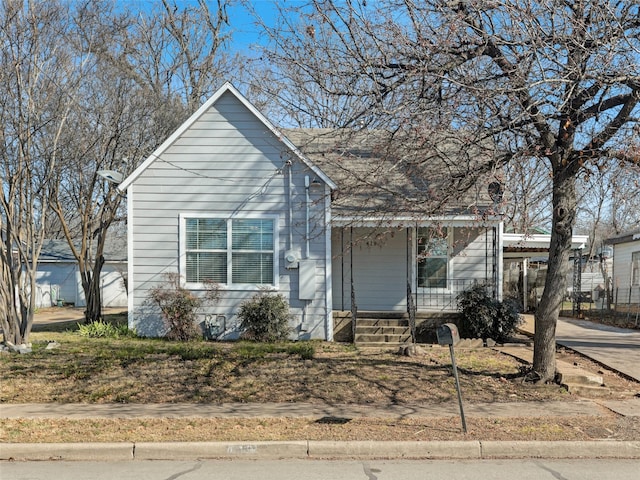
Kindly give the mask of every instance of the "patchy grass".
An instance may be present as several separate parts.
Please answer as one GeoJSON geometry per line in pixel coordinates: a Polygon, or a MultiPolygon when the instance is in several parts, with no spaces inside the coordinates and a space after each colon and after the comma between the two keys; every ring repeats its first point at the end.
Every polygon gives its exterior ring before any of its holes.
{"type": "MultiPolygon", "coordinates": [[[[383,349],[359,349],[352,345],[320,342],[249,343],[174,342],[158,339],[82,337],[75,322],[32,333],[33,353],[28,355],[0,354],[0,403],[162,403],[303,402],[315,404],[349,404],[368,405],[457,403],[457,398],[448,348],[425,346],[423,355],[408,358],[383,349]],[[50,340],[61,344],[57,349],[45,350],[50,340]]],[[[582,440],[595,438],[640,439],[640,420],[620,418],[612,414],[595,417],[485,419],[468,417],[469,435],[462,435],[459,418],[410,418],[402,419],[358,418],[327,422],[306,418],[216,419],[200,418],[90,419],[0,419],[0,442],[145,441],[339,440],[459,440],[463,439],[508,440],[582,440]]],[[[486,348],[455,350],[464,403],[547,401],[573,398],[557,385],[531,385],[522,382],[523,366],[516,359],[486,348]]],[[[632,392],[637,384],[620,387],[632,392]]]]}
{"type": "MultiPolygon", "coordinates": [[[[415,357],[403,357],[389,351],[374,349],[354,349],[352,345],[318,342],[289,342],[270,344],[243,342],[216,343],[200,341],[176,342],[159,339],[85,337],[79,334],[76,327],[62,332],[36,332],[32,333],[33,353],[29,355],[1,355],[0,360],[0,403],[114,403],[140,403],[193,402],[216,403],[241,402],[289,402],[371,404],[403,404],[448,402],[456,399],[448,349],[439,347],[425,348],[426,354],[415,357]],[[61,346],[53,350],[44,349],[49,341],[57,341],[61,346]]],[[[489,349],[459,349],[456,355],[465,402],[552,400],[565,398],[566,392],[556,385],[535,386],[521,383],[521,366],[516,360],[489,349]]]]}
{"type": "Polygon", "coordinates": [[[640,418],[621,418],[613,415],[597,416],[492,419],[484,418],[467,418],[468,434],[462,434],[460,419],[456,417],[444,418],[415,418],[397,419],[363,418],[346,419],[340,422],[329,422],[306,418],[211,419],[207,418],[91,419],[78,420],[60,419],[0,419],[0,443],[25,443],[77,442],[80,437],[83,442],[155,442],[178,441],[185,442],[208,441],[266,441],[325,440],[344,441],[365,439],[375,441],[490,440],[538,440],[542,441],[610,439],[621,440],[637,440],[640,435],[640,418]]]}

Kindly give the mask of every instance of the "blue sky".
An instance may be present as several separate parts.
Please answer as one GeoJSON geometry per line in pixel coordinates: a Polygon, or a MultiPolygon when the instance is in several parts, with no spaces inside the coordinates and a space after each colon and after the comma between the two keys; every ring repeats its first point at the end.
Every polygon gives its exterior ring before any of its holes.
{"type": "MultiPolygon", "coordinates": [[[[242,5],[237,5],[228,9],[229,22],[233,37],[232,43],[230,46],[231,50],[239,52],[248,48],[253,44],[259,43],[261,39],[259,30],[254,24],[255,20],[242,5]]],[[[263,20],[271,24],[275,21],[276,11],[273,1],[265,0],[252,1],[253,7],[263,20]]]]}
{"type": "MultiPolygon", "coordinates": [[[[230,24],[229,29],[232,34],[232,41],[229,45],[231,51],[242,53],[252,45],[261,42],[260,30],[255,24],[255,20],[248,10],[239,0],[235,0],[234,5],[228,7],[227,12],[230,24]]],[[[252,7],[263,20],[269,24],[274,24],[277,16],[276,2],[272,0],[251,0],[252,7]]],[[[145,10],[154,5],[158,6],[161,5],[161,0],[134,0],[133,2],[125,0],[114,0],[124,6],[145,10]]],[[[183,7],[190,4],[197,4],[197,0],[168,0],[173,4],[183,7]]],[[[301,5],[306,2],[302,0],[278,0],[278,2],[286,6],[295,5],[301,5]]],[[[212,9],[217,8],[217,2],[214,0],[207,0],[212,9]]]]}

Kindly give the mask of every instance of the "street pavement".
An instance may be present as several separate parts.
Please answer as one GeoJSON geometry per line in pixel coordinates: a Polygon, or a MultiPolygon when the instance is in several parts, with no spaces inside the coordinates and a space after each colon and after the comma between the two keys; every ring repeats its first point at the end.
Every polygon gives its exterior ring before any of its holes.
{"type": "MultiPolygon", "coordinates": [[[[636,441],[552,442],[490,442],[486,441],[420,442],[314,442],[310,441],[274,442],[123,443],[111,444],[0,444],[0,460],[15,459],[38,460],[97,460],[236,458],[469,458],[640,458],[640,439],[636,441]]],[[[0,404],[0,418],[165,418],[261,418],[275,417],[346,418],[369,417],[389,418],[426,417],[449,417],[458,415],[458,405],[397,405],[381,406],[343,405],[293,404],[227,404],[219,405],[195,404],[0,404]]],[[[557,327],[558,342],[640,382],[640,332],[596,325],[589,322],[561,319],[557,327]]],[[[627,400],[582,400],[553,402],[496,403],[465,405],[466,417],[521,417],[603,415],[613,412],[625,417],[640,417],[640,397],[627,400]]],[[[36,323],[70,321],[69,312],[56,311],[46,319],[36,319],[36,323]]],[[[533,317],[528,315],[521,329],[526,333],[533,333],[533,317]]],[[[71,311],[76,317],[80,312],[71,311]]],[[[523,352],[531,348],[521,347],[523,352]]]]}
{"type": "Polygon", "coordinates": [[[170,461],[155,460],[151,461],[71,462],[67,461],[47,462],[16,462],[6,463],[0,467],[7,479],[49,480],[53,479],[76,480],[104,480],[109,479],[128,480],[151,479],[198,480],[222,479],[229,480],[266,479],[291,480],[351,480],[355,479],[374,480],[443,480],[500,480],[516,478],[520,480],[542,480],[547,479],[572,480],[638,480],[638,460],[598,459],[551,460],[546,459],[476,460],[415,460],[411,459],[377,460],[357,460],[353,459],[333,460],[316,459],[260,460],[235,459],[170,461]]]}

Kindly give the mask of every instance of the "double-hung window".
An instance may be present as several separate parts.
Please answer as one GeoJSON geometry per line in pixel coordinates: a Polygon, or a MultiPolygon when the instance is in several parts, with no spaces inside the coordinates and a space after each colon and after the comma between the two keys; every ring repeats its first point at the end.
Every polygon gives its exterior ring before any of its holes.
{"type": "Polygon", "coordinates": [[[449,276],[449,245],[447,228],[436,229],[427,227],[419,227],[417,234],[417,279],[418,287],[425,288],[447,288],[449,276]]]}
{"type": "Polygon", "coordinates": [[[182,244],[183,266],[184,275],[187,283],[198,284],[208,280],[227,285],[275,285],[274,263],[275,251],[275,218],[220,218],[184,215],[181,220],[184,231],[182,244]]]}
{"type": "Polygon", "coordinates": [[[631,273],[631,285],[636,286],[640,285],[640,251],[636,252],[632,252],[631,273]]]}

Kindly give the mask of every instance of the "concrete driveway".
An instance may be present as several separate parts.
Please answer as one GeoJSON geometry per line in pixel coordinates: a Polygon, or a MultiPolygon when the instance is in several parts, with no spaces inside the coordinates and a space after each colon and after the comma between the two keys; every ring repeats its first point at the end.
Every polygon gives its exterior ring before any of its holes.
{"type": "MultiPolygon", "coordinates": [[[[84,307],[51,307],[38,310],[34,315],[33,331],[37,331],[47,325],[65,323],[76,323],[84,321],[84,307]]],[[[120,313],[127,311],[127,307],[106,307],[102,309],[104,315],[120,313]]]]}
{"type": "MultiPolygon", "coordinates": [[[[640,330],[634,330],[614,327],[583,320],[561,318],[558,322],[556,330],[556,340],[558,344],[572,349],[635,380],[640,382],[640,330]]],[[[533,315],[526,315],[522,329],[528,333],[534,333],[534,324],[533,315]]]]}
{"type": "Polygon", "coordinates": [[[556,333],[557,343],[572,349],[597,361],[602,364],[609,366],[631,378],[640,381],[640,331],[613,327],[583,320],[571,319],[563,319],[558,322],[556,333]]]}

